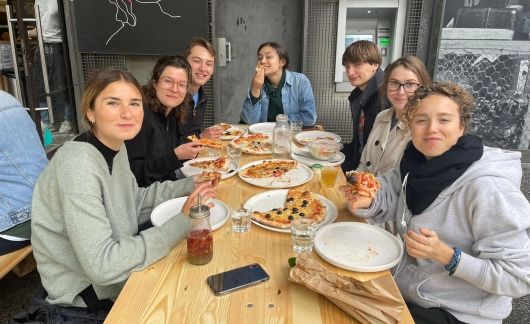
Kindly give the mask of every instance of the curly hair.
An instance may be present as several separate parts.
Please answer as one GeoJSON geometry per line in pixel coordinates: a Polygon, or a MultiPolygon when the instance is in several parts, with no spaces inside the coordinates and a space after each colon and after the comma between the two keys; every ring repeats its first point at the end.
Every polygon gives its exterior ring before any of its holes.
{"type": "Polygon", "coordinates": [[[434,82],[420,86],[406,104],[404,119],[409,126],[412,121],[415,112],[423,99],[432,95],[441,95],[449,98],[456,103],[459,109],[459,113],[461,125],[464,126],[465,132],[468,132],[471,120],[475,107],[475,100],[468,90],[458,84],[449,82],[434,82]]]}

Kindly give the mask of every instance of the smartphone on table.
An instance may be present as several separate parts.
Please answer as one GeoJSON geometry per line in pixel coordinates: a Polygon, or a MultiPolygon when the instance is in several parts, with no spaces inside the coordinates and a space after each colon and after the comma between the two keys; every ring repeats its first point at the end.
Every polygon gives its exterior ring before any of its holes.
{"type": "Polygon", "coordinates": [[[270,278],[266,271],[257,263],[252,264],[241,267],[217,274],[207,277],[207,282],[215,295],[221,295],[266,281],[270,278]]]}

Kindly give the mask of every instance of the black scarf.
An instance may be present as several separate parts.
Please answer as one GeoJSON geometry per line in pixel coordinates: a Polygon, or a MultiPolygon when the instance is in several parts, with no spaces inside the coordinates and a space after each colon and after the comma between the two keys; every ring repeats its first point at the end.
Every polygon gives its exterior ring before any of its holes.
{"type": "Polygon", "coordinates": [[[407,173],[409,174],[406,186],[406,199],[407,205],[413,215],[421,214],[438,196],[441,191],[450,185],[465,172],[470,165],[481,158],[483,153],[483,146],[482,141],[478,136],[468,134],[460,137],[456,144],[443,154],[434,158],[427,160],[424,155],[415,148],[411,140],[405,150],[400,164],[401,176],[402,181],[407,173]]]}
{"type": "Polygon", "coordinates": [[[282,97],[281,91],[285,83],[286,75],[285,69],[283,70],[281,79],[278,87],[274,88],[267,78],[265,78],[265,91],[269,98],[268,113],[267,122],[274,122],[278,114],[284,114],[283,106],[282,97]]]}

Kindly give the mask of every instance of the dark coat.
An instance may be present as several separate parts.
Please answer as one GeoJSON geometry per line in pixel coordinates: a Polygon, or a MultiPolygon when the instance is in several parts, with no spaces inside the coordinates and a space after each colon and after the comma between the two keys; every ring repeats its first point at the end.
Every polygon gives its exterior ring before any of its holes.
{"type": "Polygon", "coordinates": [[[384,76],[383,70],[380,67],[367,85],[364,91],[357,87],[353,90],[348,98],[352,115],[353,129],[353,135],[352,142],[345,145],[342,151],[346,157],[345,162],[341,165],[344,171],[354,170],[358,166],[364,146],[372,129],[376,116],[382,109],[379,93],[379,88],[384,76]],[[362,141],[359,137],[359,127],[363,126],[362,132],[363,136],[362,141]],[[360,125],[361,112],[364,112],[364,124],[360,125]],[[359,99],[359,105],[354,104],[359,99]]]}

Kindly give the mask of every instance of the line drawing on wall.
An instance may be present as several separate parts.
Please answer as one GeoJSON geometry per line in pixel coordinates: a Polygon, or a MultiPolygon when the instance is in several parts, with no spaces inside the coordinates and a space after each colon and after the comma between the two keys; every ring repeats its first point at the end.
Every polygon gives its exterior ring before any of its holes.
{"type": "MultiPolygon", "coordinates": [[[[133,12],[133,0],[109,0],[110,3],[116,6],[116,11],[115,18],[117,22],[121,24],[121,25],[106,41],[105,45],[108,45],[112,38],[116,35],[127,25],[134,27],[136,26],[137,20],[136,16],[133,12]]],[[[134,1],[140,4],[156,4],[159,8],[162,13],[172,18],[183,18],[179,15],[174,15],[169,13],[164,10],[161,4],[162,0],[136,0],[134,1]]]]}

